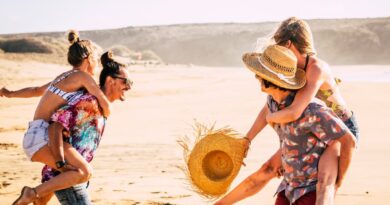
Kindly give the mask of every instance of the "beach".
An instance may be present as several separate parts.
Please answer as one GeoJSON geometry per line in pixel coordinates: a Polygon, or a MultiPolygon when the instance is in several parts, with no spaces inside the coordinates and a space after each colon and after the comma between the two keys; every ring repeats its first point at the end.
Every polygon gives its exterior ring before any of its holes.
{"type": "MultiPolygon", "coordinates": [[[[229,126],[243,134],[248,131],[266,99],[265,94],[260,91],[259,84],[252,73],[244,67],[208,67],[179,65],[148,66],[130,66],[129,71],[135,86],[126,95],[126,102],[114,102],[112,114],[108,119],[102,140],[92,163],[94,173],[88,189],[93,203],[98,205],[113,204],[171,204],[188,205],[211,204],[190,189],[184,173],[180,169],[184,164],[182,149],[176,141],[187,134],[191,139],[193,120],[217,127],[229,126]]],[[[340,88],[345,99],[356,115],[360,127],[361,137],[358,148],[346,178],[336,197],[336,204],[350,205],[382,204],[390,202],[390,189],[386,186],[390,181],[390,148],[390,138],[387,132],[390,100],[390,65],[352,65],[350,66],[332,66],[334,73],[343,80],[340,88]]],[[[19,99],[0,98],[0,204],[11,204],[18,196],[23,185],[34,186],[39,184],[42,164],[29,162],[22,149],[22,138],[28,123],[32,118],[39,98],[19,99]]],[[[24,61],[17,62],[0,58],[0,87],[5,86],[13,90],[28,86],[37,86],[48,82],[60,73],[70,69],[70,66],[24,61]]],[[[231,186],[233,187],[261,166],[279,147],[279,141],[276,133],[268,127],[251,143],[251,148],[245,162],[247,166],[243,167],[231,186]]],[[[237,204],[247,205],[260,204],[273,204],[275,200],[274,194],[281,179],[274,179],[259,193],[237,204]]],[[[59,204],[55,197],[48,203],[54,205],[59,204]]]]}

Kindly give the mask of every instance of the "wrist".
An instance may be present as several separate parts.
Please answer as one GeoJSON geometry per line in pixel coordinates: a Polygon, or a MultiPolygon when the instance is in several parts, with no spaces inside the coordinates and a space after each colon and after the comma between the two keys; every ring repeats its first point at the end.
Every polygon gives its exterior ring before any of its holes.
{"type": "Polygon", "coordinates": [[[246,135],[243,139],[247,140],[250,146],[251,142],[251,138],[250,140],[246,135]]]}
{"type": "Polygon", "coordinates": [[[67,164],[65,160],[59,160],[61,161],[57,161],[55,164],[57,169],[61,169],[62,168],[67,164]]]}

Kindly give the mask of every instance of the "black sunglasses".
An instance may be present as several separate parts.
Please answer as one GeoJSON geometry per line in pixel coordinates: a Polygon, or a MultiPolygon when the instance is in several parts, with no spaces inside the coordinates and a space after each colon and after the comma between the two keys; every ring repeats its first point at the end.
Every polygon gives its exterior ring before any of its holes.
{"type": "Polygon", "coordinates": [[[261,81],[262,83],[265,87],[265,88],[269,88],[272,84],[272,83],[260,77],[259,75],[255,74],[255,78],[261,81]]]}
{"type": "Polygon", "coordinates": [[[133,81],[127,78],[121,77],[116,75],[112,75],[110,76],[116,79],[120,79],[123,80],[123,81],[126,85],[131,87],[132,85],[133,87],[133,81]]]}

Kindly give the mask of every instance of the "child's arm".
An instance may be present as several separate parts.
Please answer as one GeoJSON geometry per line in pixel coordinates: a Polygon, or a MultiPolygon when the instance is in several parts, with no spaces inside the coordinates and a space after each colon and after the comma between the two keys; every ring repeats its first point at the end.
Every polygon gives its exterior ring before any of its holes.
{"type": "Polygon", "coordinates": [[[9,90],[6,88],[5,87],[1,88],[0,93],[0,97],[17,98],[23,98],[38,97],[43,95],[47,89],[51,82],[50,82],[40,86],[32,87],[28,87],[21,89],[13,91],[9,90]]]}
{"type": "Polygon", "coordinates": [[[306,84],[302,89],[298,91],[296,96],[292,104],[286,108],[276,112],[272,113],[268,113],[267,118],[267,122],[272,123],[287,123],[295,120],[299,118],[302,114],[305,109],[314,98],[319,89],[324,81],[322,76],[323,72],[319,66],[315,64],[306,72],[306,77],[307,81],[306,84]]]}
{"type": "Polygon", "coordinates": [[[103,115],[107,118],[110,114],[111,109],[110,106],[110,102],[92,77],[88,74],[83,72],[78,72],[78,74],[80,77],[79,82],[81,82],[81,86],[85,88],[88,92],[96,97],[99,103],[99,104],[103,111],[103,115]]]}

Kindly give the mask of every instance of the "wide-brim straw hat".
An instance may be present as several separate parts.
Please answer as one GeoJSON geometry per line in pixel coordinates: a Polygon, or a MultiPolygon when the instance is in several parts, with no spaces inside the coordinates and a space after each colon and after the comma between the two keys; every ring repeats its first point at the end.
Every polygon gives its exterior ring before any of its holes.
{"type": "Polygon", "coordinates": [[[276,45],[271,45],[266,48],[263,53],[245,53],[242,58],[243,61],[247,68],[262,78],[280,87],[288,89],[295,90],[302,88],[306,83],[305,71],[301,69],[297,68],[297,59],[293,52],[287,48],[282,46],[276,45]]]}
{"type": "Polygon", "coordinates": [[[216,130],[213,127],[209,128],[198,123],[195,127],[196,131],[196,138],[194,147],[190,150],[187,142],[183,141],[179,142],[184,149],[184,156],[186,164],[185,171],[192,187],[192,188],[202,196],[212,200],[217,198],[226,193],[233,180],[237,175],[241,167],[246,150],[245,139],[243,139],[233,130],[229,128],[224,128],[216,130]]]}

